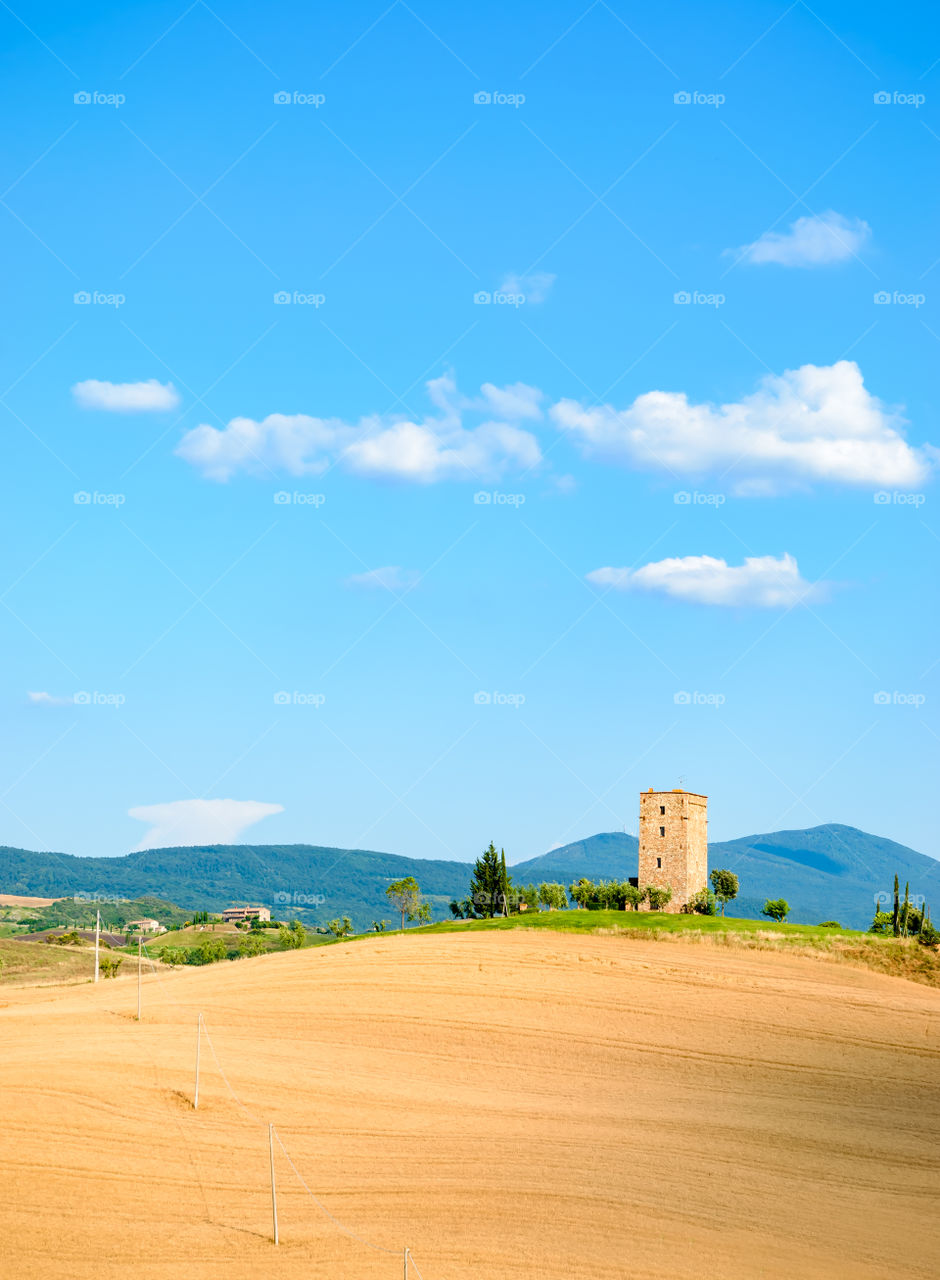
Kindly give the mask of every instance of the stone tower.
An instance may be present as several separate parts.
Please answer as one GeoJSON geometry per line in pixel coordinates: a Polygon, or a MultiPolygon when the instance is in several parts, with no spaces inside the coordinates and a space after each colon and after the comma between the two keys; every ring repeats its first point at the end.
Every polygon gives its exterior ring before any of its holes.
{"type": "Polygon", "coordinates": [[[707,886],[707,797],[680,789],[658,792],[651,789],[640,796],[638,884],[641,888],[648,885],[672,889],[672,898],[665,910],[672,913],[679,912],[694,894],[707,886]]]}

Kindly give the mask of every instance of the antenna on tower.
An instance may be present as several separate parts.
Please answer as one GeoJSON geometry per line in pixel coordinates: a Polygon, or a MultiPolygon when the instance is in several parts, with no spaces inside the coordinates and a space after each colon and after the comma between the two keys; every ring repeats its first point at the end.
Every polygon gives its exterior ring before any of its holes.
{"type": "Polygon", "coordinates": [[[685,779],[684,775],[680,775],[678,779],[678,784],[680,789],[683,789],[685,779]]]}

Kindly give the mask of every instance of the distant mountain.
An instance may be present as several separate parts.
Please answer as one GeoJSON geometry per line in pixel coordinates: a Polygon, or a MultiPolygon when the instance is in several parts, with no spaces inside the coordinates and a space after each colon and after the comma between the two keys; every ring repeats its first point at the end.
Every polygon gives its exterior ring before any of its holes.
{"type": "MultiPolygon", "coordinates": [[[[469,863],[415,859],[381,852],[302,845],[275,846],[217,845],[149,850],[115,858],[93,858],[0,847],[0,892],[57,898],[77,894],[132,898],[151,893],[188,909],[218,910],[243,901],[263,903],[279,918],[296,917],[319,924],[336,915],[349,914],[358,929],[368,928],[372,921],[393,917],[384,892],[390,881],[413,874],[431,902],[435,919],[447,916],[449,900],[466,895],[472,870],[469,863]]],[[[871,923],[875,893],[890,893],[895,872],[934,907],[934,918],[940,923],[940,863],[893,841],[846,826],[829,824],[805,830],[760,834],[710,845],[709,866],[731,869],[740,877],[740,896],[728,913],[758,918],[766,897],[786,897],[793,922],[811,923],[830,918],[861,929],[871,923]]],[[[637,874],[638,841],[633,835],[605,832],[511,866],[516,884],[552,880],[568,884],[579,878],[624,879],[637,874]]]]}
{"type": "Polygon", "coordinates": [[[116,857],[84,857],[0,847],[0,892],[31,894],[21,885],[42,885],[41,896],[60,897],[77,894],[133,898],[151,892],[189,909],[219,910],[234,904],[252,902],[269,906],[277,919],[298,918],[320,924],[337,915],[350,914],[357,928],[368,928],[373,919],[391,919],[393,913],[385,896],[385,888],[393,880],[414,874],[432,905],[435,918],[444,918],[451,898],[466,894],[471,871],[470,864],[415,859],[379,852],[304,845],[275,846],[217,845],[154,849],[116,857]]]}
{"type": "MultiPolygon", "coordinates": [[[[875,909],[874,894],[892,892],[895,872],[900,876],[901,890],[909,879],[912,894],[923,894],[934,907],[934,918],[940,920],[940,862],[883,837],[878,837],[848,826],[827,824],[810,829],[760,834],[709,845],[709,867],[733,870],[740,880],[739,899],[727,909],[730,915],[759,918],[766,898],[785,897],[791,907],[790,920],[795,923],[814,923],[831,918],[851,927],[868,928],[875,909]]],[[[553,879],[569,882],[583,875],[593,879],[637,876],[638,840],[624,833],[605,833],[560,848],[512,868],[516,880],[553,879]]]]}
{"type": "Polygon", "coordinates": [[[758,916],[766,897],[785,897],[793,909],[790,919],[798,923],[810,923],[831,917],[853,927],[867,928],[875,909],[875,894],[892,894],[894,874],[898,874],[902,893],[908,880],[912,894],[924,894],[935,918],[940,919],[940,862],[900,844],[844,825],[828,824],[809,829],[756,835],[709,846],[710,867],[725,866],[737,873],[742,887],[734,915],[758,916]]]}
{"type": "Polygon", "coordinates": [[[637,875],[638,849],[638,838],[625,833],[614,832],[595,835],[584,840],[556,848],[547,853],[512,866],[510,870],[515,882],[526,884],[530,882],[554,881],[568,884],[582,877],[594,880],[607,879],[621,880],[637,875]]]}

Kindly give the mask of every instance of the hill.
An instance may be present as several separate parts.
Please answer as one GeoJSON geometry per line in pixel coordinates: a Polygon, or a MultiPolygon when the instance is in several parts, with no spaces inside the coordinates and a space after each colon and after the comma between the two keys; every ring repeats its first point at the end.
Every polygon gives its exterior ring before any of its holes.
{"type": "MultiPolygon", "coordinates": [[[[900,876],[901,890],[909,879],[912,894],[923,894],[934,907],[933,916],[940,921],[940,862],[893,841],[841,824],[826,824],[809,829],[765,833],[709,844],[709,866],[730,869],[739,876],[740,898],[728,908],[728,915],[758,918],[766,898],[785,897],[791,906],[791,921],[810,924],[831,917],[852,928],[868,928],[875,909],[875,894],[892,894],[894,873],[900,876]]],[[[516,880],[558,879],[566,883],[583,875],[594,880],[637,875],[638,840],[625,833],[605,833],[568,845],[511,868],[516,880]]]]}
{"type": "MultiPolygon", "coordinates": [[[[40,895],[57,898],[79,893],[130,898],[156,895],[189,910],[220,910],[237,902],[261,902],[280,918],[298,917],[311,924],[349,913],[357,929],[368,929],[373,919],[392,919],[384,890],[392,880],[414,874],[431,903],[435,920],[447,917],[449,900],[466,894],[471,872],[470,863],[416,859],[382,852],[304,845],[216,845],[148,850],[114,858],[84,857],[0,847],[0,888],[4,893],[40,895]]],[[[709,864],[734,870],[741,881],[741,896],[730,910],[736,915],[758,917],[765,898],[783,896],[791,903],[793,922],[807,924],[834,917],[849,927],[867,928],[873,914],[875,893],[891,893],[895,871],[934,906],[934,919],[940,922],[940,863],[893,841],[836,823],[804,830],[764,833],[710,845],[709,864]]],[[[618,832],[598,834],[510,867],[517,884],[556,879],[566,884],[583,876],[593,879],[624,879],[637,873],[637,837],[618,832]]]]}
{"type": "Polygon", "coordinates": [[[409,1280],[613,1280],[628,1274],[658,1280],[879,1279],[898,1270],[898,1241],[905,1241],[904,1280],[936,1277],[940,1219],[930,1208],[940,1176],[936,991],[872,973],[798,957],[620,937],[577,936],[520,929],[376,938],[143,977],[143,1021],[135,1022],[136,984],[131,979],[42,992],[4,989],[0,1025],[4,1129],[16,1168],[0,1199],[0,1232],[16,1246],[17,1269],[39,1280],[112,1280],[132,1268],[151,1280],[185,1270],[188,1280],[330,1277],[334,1280],[383,1280],[403,1274],[403,1247],[410,1248],[409,1280]],[[280,1246],[272,1245],[268,1122],[273,1122],[280,1246]],[[191,1107],[196,1010],[205,1025],[198,1111],[191,1107]]]}

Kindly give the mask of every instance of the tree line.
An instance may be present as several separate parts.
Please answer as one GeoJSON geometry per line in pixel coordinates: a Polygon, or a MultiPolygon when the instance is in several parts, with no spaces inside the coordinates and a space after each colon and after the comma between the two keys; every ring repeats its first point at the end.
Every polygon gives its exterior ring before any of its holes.
{"type": "Polygon", "coordinates": [[[909,882],[906,882],[903,902],[899,892],[899,877],[895,873],[893,891],[893,907],[890,912],[877,909],[869,932],[901,938],[913,938],[925,946],[935,946],[940,944],[940,933],[931,922],[929,908],[923,899],[918,906],[911,898],[909,882]]]}
{"type": "MultiPolygon", "coordinates": [[[[672,899],[672,889],[649,885],[641,886],[631,880],[604,880],[596,882],[584,877],[568,886],[555,882],[515,886],[507,869],[504,849],[498,852],[492,842],[475,862],[468,893],[464,898],[451,900],[449,907],[453,917],[459,919],[493,918],[544,908],[548,910],[565,910],[573,903],[583,910],[638,910],[645,904],[653,911],[662,911],[672,899]]],[[[711,888],[704,887],[682,908],[683,912],[711,915],[724,912],[726,905],[737,897],[739,886],[738,877],[731,871],[716,868],[710,875],[711,888]]],[[[789,907],[783,902],[784,918],[789,907]]],[[[767,907],[781,905],[768,902],[767,907]]]]}

